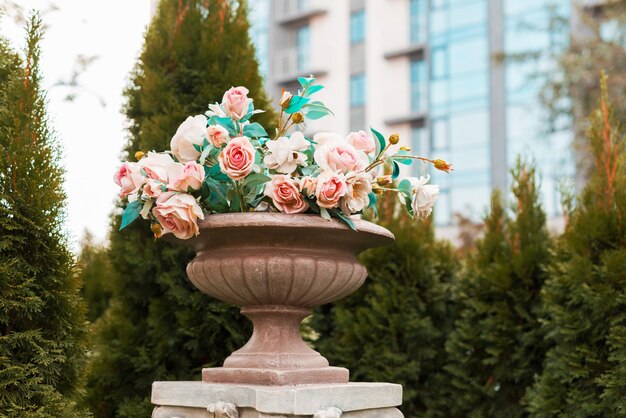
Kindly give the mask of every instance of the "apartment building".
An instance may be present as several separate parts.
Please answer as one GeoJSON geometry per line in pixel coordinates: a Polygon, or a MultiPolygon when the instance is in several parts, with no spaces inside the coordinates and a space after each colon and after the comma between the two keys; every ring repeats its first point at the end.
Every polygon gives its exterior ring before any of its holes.
{"type": "Polygon", "coordinates": [[[574,176],[574,160],[571,144],[572,134],[567,130],[546,134],[544,113],[538,99],[541,82],[532,75],[551,69],[550,53],[567,46],[570,26],[553,24],[569,18],[572,6],[568,0],[256,0],[252,2],[252,31],[268,90],[273,97],[278,97],[282,88],[297,91],[297,76],[313,74],[328,88],[319,95],[338,117],[316,121],[306,128],[309,133],[328,130],[344,133],[372,126],[385,133],[397,132],[415,152],[452,161],[455,168],[454,174],[432,173],[433,182],[441,185],[442,194],[434,216],[438,225],[450,225],[456,212],[477,219],[485,212],[492,187],[506,188],[510,177],[508,171],[519,153],[535,160],[539,167],[544,207],[552,218],[560,215],[557,181],[574,176]],[[501,56],[541,50],[540,58],[529,61],[502,61],[501,56]]]}

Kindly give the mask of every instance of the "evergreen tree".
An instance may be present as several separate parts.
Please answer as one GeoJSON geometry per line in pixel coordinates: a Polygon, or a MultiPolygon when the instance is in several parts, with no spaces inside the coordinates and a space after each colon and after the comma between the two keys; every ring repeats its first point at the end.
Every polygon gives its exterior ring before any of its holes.
{"type": "Polygon", "coordinates": [[[534,167],[526,168],[519,160],[513,172],[514,218],[509,220],[497,191],[492,195],[491,212],[485,220],[485,235],[477,246],[477,253],[469,259],[467,271],[455,290],[459,310],[455,326],[446,345],[449,356],[447,369],[453,377],[450,383],[454,391],[448,406],[449,416],[513,418],[527,416],[521,401],[527,387],[531,385],[536,374],[540,373],[546,348],[540,324],[540,291],[547,276],[551,241],[545,225],[546,218],[538,199],[538,190],[534,167]]]}
{"type": "MultiPolygon", "coordinates": [[[[97,347],[91,367],[88,391],[90,406],[97,417],[130,417],[149,416],[152,407],[150,403],[151,383],[156,380],[190,380],[199,378],[201,368],[220,366],[226,356],[245,342],[251,328],[247,320],[240,315],[237,308],[212,299],[193,287],[184,270],[194,253],[189,249],[170,244],[164,239],[155,240],[146,225],[138,222],[118,233],[121,216],[115,215],[112,222],[109,257],[113,267],[111,306],[97,323],[97,347]]],[[[208,109],[208,103],[220,102],[224,91],[233,86],[242,85],[248,87],[258,109],[269,109],[248,31],[245,2],[221,0],[162,0],[146,34],[145,45],[126,94],[128,101],[125,111],[130,123],[130,136],[126,150],[130,156],[137,150],[165,150],[180,123],[189,115],[203,114],[208,109]]],[[[256,120],[270,127],[271,111],[260,115],[256,120]]]]}
{"type": "Polygon", "coordinates": [[[445,413],[441,415],[433,414],[428,410],[446,410],[443,406],[435,408],[438,403],[446,404],[448,400],[438,394],[447,384],[447,377],[443,370],[445,355],[444,345],[452,324],[449,288],[458,265],[450,244],[435,240],[433,227],[430,221],[418,221],[396,217],[386,225],[396,236],[393,245],[368,251],[360,258],[368,270],[368,277],[363,287],[350,297],[319,309],[314,317],[313,326],[320,334],[315,346],[333,365],[349,367],[353,381],[385,381],[402,384],[404,389],[403,411],[407,418],[433,416],[448,417],[445,413]]]}
{"type": "Polygon", "coordinates": [[[112,291],[111,288],[111,275],[113,271],[108,254],[108,248],[101,244],[97,244],[94,240],[92,234],[87,231],[83,240],[78,260],[78,266],[80,270],[81,281],[83,284],[82,295],[88,307],[87,316],[90,322],[95,322],[105,311],[108,306],[112,291]]]}
{"type": "Polygon", "coordinates": [[[543,291],[546,331],[553,347],[548,351],[544,370],[529,393],[529,409],[534,417],[626,417],[626,265],[626,174],[624,137],[608,103],[605,76],[601,79],[602,97],[599,109],[592,113],[588,138],[595,166],[589,182],[581,195],[557,248],[556,261],[543,291]]]}
{"type": "Polygon", "coordinates": [[[80,286],[63,229],[65,198],[59,144],[47,120],[45,94],[41,87],[39,63],[42,23],[34,14],[28,22],[25,55],[23,59],[11,51],[5,39],[0,39],[0,417],[72,417],[85,415],[75,406],[76,389],[84,362],[86,326],[84,316],[84,307],[78,295],[80,286]]]}

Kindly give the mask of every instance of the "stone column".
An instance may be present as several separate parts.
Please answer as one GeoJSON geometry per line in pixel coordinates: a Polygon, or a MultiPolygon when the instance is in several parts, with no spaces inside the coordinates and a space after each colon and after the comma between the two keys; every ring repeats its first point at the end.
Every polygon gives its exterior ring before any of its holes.
{"type": "Polygon", "coordinates": [[[156,406],[151,418],[382,418],[403,418],[402,414],[396,407],[402,403],[402,387],[396,384],[382,383],[359,383],[286,386],[265,386],[195,382],[153,382],[152,403],[156,406]]]}

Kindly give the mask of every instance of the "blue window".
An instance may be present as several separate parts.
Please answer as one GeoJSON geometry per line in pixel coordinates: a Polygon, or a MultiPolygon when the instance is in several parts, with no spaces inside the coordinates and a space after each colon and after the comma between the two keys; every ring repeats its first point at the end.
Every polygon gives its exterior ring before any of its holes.
{"type": "Polygon", "coordinates": [[[366,28],[365,14],[365,10],[361,8],[361,10],[353,12],[350,17],[350,38],[351,44],[356,44],[364,42],[365,38],[366,28]]]}
{"type": "Polygon", "coordinates": [[[425,62],[421,60],[412,60],[410,64],[411,97],[411,111],[422,111],[426,109],[427,97],[427,78],[425,62]]]}
{"type": "Polygon", "coordinates": [[[360,107],[365,106],[366,95],[366,91],[365,74],[363,73],[351,75],[350,82],[350,103],[351,107],[360,107]]]}
{"type": "Polygon", "coordinates": [[[298,71],[305,71],[309,70],[310,40],[310,33],[309,26],[303,26],[298,28],[296,34],[296,41],[297,63],[297,67],[298,71]]]}
{"type": "Polygon", "coordinates": [[[410,41],[412,43],[418,43],[425,42],[427,25],[426,24],[427,15],[426,14],[426,0],[410,0],[409,11],[410,21],[409,19],[410,41]]]}

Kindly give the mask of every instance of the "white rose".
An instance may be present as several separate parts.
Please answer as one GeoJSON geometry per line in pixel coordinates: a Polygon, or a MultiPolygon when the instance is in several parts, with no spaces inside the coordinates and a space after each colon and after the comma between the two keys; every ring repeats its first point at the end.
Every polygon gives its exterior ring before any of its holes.
{"type": "Polygon", "coordinates": [[[206,115],[198,115],[193,117],[190,116],[180,125],[172,139],[170,144],[172,153],[182,164],[190,161],[194,161],[202,154],[193,146],[196,145],[201,146],[205,137],[207,121],[206,115]]]}
{"type": "Polygon", "coordinates": [[[418,179],[413,177],[407,179],[411,182],[412,187],[413,201],[413,208],[415,216],[416,216],[422,219],[426,218],[431,214],[434,205],[439,196],[440,191],[438,185],[432,185],[426,184],[430,180],[430,176],[422,176],[418,179]]]}
{"type": "Polygon", "coordinates": [[[272,141],[267,142],[268,153],[263,160],[266,168],[273,169],[282,174],[290,174],[299,166],[307,166],[306,159],[306,155],[301,152],[309,148],[309,143],[301,132],[294,132],[290,138],[282,137],[272,141]]]}
{"type": "Polygon", "coordinates": [[[345,138],[335,133],[321,132],[314,135],[313,140],[316,143],[315,148],[330,144],[336,144],[345,142],[345,138]]]}
{"type": "Polygon", "coordinates": [[[349,172],[346,176],[347,191],[340,203],[341,209],[347,216],[360,211],[369,205],[369,193],[373,190],[370,182],[371,177],[368,173],[362,172],[349,172]]]}
{"type": "Polygon", "coordinates": [[[157,180],[162,183],[168,183],[170,179],[173,179],[179,176],[185,165],[175,162],[169,154],[164,153],[148,152],[147,156],[141,159],[137,164],[146,174],[149,179],[157,180]]]}

